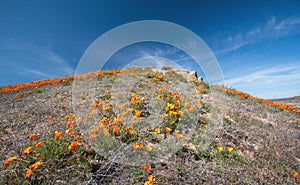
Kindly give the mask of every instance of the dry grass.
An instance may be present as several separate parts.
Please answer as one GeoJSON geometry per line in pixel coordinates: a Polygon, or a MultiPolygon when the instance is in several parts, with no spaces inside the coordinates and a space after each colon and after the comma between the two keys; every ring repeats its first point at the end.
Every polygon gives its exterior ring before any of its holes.
{"type": "MultiPolygon", "coordinates": [[[[225,93],[218,90],[208,89],[208,85],[185,81],[182,76],[170,72],[165,75],[154,73],[149,69],[134,68],[126,72],[120,73],[112,71],[96,76],[96,89],[94,98],[87,93],[79,95],[87,90],[82,87],[81,92],[72,92],[72,80],[55,84],[43,84],[36,88],[27,87],[0,93],[0,140],[2,145],[0,158],[3,162],[14,155],[21,160],[14,159],[9,165],[0,164],[0,184],[143,184],[151,174],[156,178],[154,184],[296,184],[299,179],[295,172],[300,172],[300,117],[299,113],[288,111],[249,99],[242,99],[237,95],[225,93]],[[90,138],[91,134],[90,128],[96,128],[92,120],[101,120],[105,114],[111,122],[119,115],[123,115],[123,122],[118,123],[119,131],[114,135],[112,130],[109,130],[111,137],[130,146],[135,143],[140,143],[153,146],[153,152],[160,147],[167,150],[160,150],[155,155],[155,161],[146,157],[134,163],[123,158],[118,158],[117,148],[112,148],[110,153],[99,149],[103,141],[108,141],[102,133],[94,132],[98,137],[94,140],[90,138]],[[177,143],[179,147],[172,146],[168,148],[164,143],[166,138],[178,136],[174,130],[180,129],[184,137],[177,143]],[[106,110],[102,108],[122,103],[135,110],[124,115],[121,109],[106,110]],[[166,104],[177,104],[171,90],[175,91],[180,98],[180,106],[169,110],[165,110],[166,104]],[[30,177],[25,177],[30,165],[38,161],[45,162],[34,170],[30,177]],[[39,141],[43,142],[42,147],[35,147],[27,156],[21,153],[29,146],[33,146],[39,141]],[[71,127],[74,132],[69,135],[65,133],[69,121],[75,122],[71,127]],[[161,114],[169,114],[171,110],[177,113],[182,110],[182,114],[161,118],[161,114]],[[54,136],[54,131],[60,131],[64,134],[57,141],[54,136]],[[158,127],[162,133],[156,134],[150,130],[152,126],[158,127]],[[67,148],[73,142],[78,142],[78,146],[72,150],[67,148]],[[81,106],[85,106],[83,110],[72,117],[73,110],[79,110],[81,106]],[[90,107],[93,102],[99,103],[100,99],[105,105],[90,107]],[[136,131],[132,135],[125,130],[127,126],[136,131]],[[38,134],[38,139],[28,139],[32,133],[38,134]],[[76,134],[84,136],[84,140],[74,139],[76,134]],[[72,93],[76,95],[74,107],[72,107],[72,93]],[[167,91],[159,92],[155,90],[168,87],[167,91]],[[169,134],[165,130],[165,126],[173,129],[169,134]],[[132,91],[139,95],[133,99],[132,91]],[[143,169],[143,165],[150,165],[147,170],[143,169]],[[136,123],[130,123],[136,115],[136,123]],[[154,104],[154,100],[158,100],[158,104],[154,104]],[[174,124],[168,125],[172,120],[174,124]],[[161,99],[156,97],[161,94],[161,99]],[[40,156],[36,157],[39,152],[40,156]]],[[[92,77],[88,76],[80,80],[81,85],[87,84],[92,77]]],[[[106,151],[111,143],[107,142],[104,146],[106,151]]]]}

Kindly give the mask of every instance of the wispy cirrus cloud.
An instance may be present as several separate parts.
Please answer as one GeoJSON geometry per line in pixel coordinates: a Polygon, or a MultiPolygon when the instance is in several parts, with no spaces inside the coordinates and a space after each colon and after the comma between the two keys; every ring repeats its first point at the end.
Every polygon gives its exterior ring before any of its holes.
{"type": "Polygon", "coordinates": [[[173,55],[177,54],[180,50],[175,47],[166,47],[162,48],[158,47],[153,48],[141,47],[138,52],[138,55],[141,57],[153,56],[160,57],[164,57],[173,55]]]}
{"type": "MultiPolygon", "coordinates": [[[[163,66],[167,65],[171,65],[175,68],[179,68],[187,70],[200,70],[199,66],[195,63],[193,59],[187,54],[174,46],[158,45],[154,48],[140,47],[139,52],[139,57],[141,58],[145,58],[153,59],[153,63],[160,68],[163,66]],[[158,62],[162,63],[160,65],[156,65],[157,61],[158,62]],[[166,58],[163,61],[162,58],[166,58]]],[[[191,44],[187,46],[187,48],[191,47],[195,47],[196,46],[191,44]]]]}
{"type": "Polygon", "coordinates": [[[233,87],[231,86],[241,89],[253,89],[259,92],[250,92],[256,94],[261,97],[270,98],[287,97],[288,93],[285,90],[286,87],[289,87],[289,92],[292,96],[300,92],[299,88],[297,88],[297,84],[300,84],[300,66],[299,62],[297,63],[292,63],[283,65],[271,66],[265,66],[259,69],[255,68],[253,72],[245,75],[227,79],[225,80],[227,85],[233,87]]]}
{"type": "Polygon", "coordinates": [[[224,48],[221,48],[215,51],[216,54],[220,54],[228,52],[237,50],[249,44],[259,41],[263,39],[277,39],[283,37],[289,36],[291,34],[295,27],[300,25],[300,17],[291,17],[284,19],[279,20],[279,19],[274,16],[273,16],[263,24],[260,25],[252,28],[247,31],[234,35],[229,36],[225,39],[224,44],[224,48]]]}
{"type": "Polygon", "coordinates": [[[30,76],[30,75],[34,75],[38,77],[49,78],[71,75],[73,74],[75,70],[73,66],[63,57],[57,53],[52,50],[51,48],[46,48],[40,47],[37,49],[32,49],[34,57],[32,57],[33,59],[29,62],[31,63],[25,63],[21,66],[24,66],[18,70],[20,74],[30,76]]]}
{"type": "Polygon", "coordinates": [[[36,70],[27,68],[24,68],[21,72],[21,73],[25,73],[29,75],[37,75],[41,77],[49,78],[53,78],[55,76],[50,74],[49,73],[36,70]]]}
{"type": "Polygon", "coordinates": [[[23,82],[29,81],[46,78],[53,78],[63,76],[72,75],[75,69],[68,60],[53,50],[51,46],[45,45],[41,45],[31,42],[24,42],[16,41],[11,38],[7,44],[0,44],[0,49],[7,52],[12,54],[10,55],[4,55],[0,56],[0,67],[2,66],[12,71],[6,74],[7,78],[13,79],[10,81],[1,81],[0,84],[5,85],[9,83],[14,83],[14,79],[22,79],[23,82]]]}
{"type": "Polygon", "coordinates": [[[283,82],[296,83],[300,82],[300,64],[290,64],[288,65],[281,65],[270,67],[265,67],[252,73],[247,75],[234,78],[228,79],[225,81],[229,84],[233,84],[240,83],[257,81],[265,83],[274,83],[283,82]]]}
{"type": "Polygon", "coordinates": [[[291,18],[285,19],[281,21],[276,24],[276,22],[274,21],[272,22],[275,30],[280,30],[278,31],[283,30],[290,29],[291,27],[295,25],[300,24],[300,17],[295,17],[291,18]]]}

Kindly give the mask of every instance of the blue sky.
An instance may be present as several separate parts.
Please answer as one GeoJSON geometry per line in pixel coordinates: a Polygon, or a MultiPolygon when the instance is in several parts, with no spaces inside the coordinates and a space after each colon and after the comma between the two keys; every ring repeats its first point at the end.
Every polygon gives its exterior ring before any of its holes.
{"type": "MultiPolygon", "coordinates": [[[[256,96],[265,98],[286,97],[300,95],[300,1],[227,1],[223,0],[193,1],[160,1],[156,0],[148,1],[131,0],[125,1],[61,1],[57,0],[47,1],[30,0],[26,1],[0,0],[0,85],[6,85],[48,78],[70,75],[74,73],[82,55],[93,41],[106,32],[120,25],[134,21],[145,20],[162,20],[172,22],[183,26],[192,31],[202,38],[214,53],[224,74],[225,81],[229,87],[233,87],[250,93],[256,96]]],[[[185,67],[191,60],[187,55],[175,47],[160,43],[147,42],[134,44],[119,51],[108,61],[107,67],[122,67],[129,61],[142,57],[149,56],[165,57],[174,60],[180,60],[185,67]]]]}

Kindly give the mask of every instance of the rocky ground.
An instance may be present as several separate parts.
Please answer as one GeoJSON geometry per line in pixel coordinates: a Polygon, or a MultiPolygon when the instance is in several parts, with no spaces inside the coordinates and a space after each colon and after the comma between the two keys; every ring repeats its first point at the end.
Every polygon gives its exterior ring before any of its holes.
{"type": "Polygon", "coordinates": [[[27,85],[11,88],[3,88],[0,97],[0,133],[1,149],[0,184],[193,184],[297,184],[300,178],[296,175],[300,172],[300,115],[293,109],[272,106],[243,97],[238,93],[226,93],[218,88],[211,87],[203,82],[193,72],[175,71],[171,69],[155,70],[148,68],[133,68],[120,71],[116,70],[87,75],[81,78],[67,78],[57,83],[47,82],[40,85],[27,85]],[[28,153],[24,152],[28,146],[34,146],[28,153]],[[35,145],[40,141],[44,142],[41,147],[35,145]],[[57,138],[57,132],[63,135],[57,138]],[[15,159],[7,160],[15,155],[15,159]],[[37,137],[31,137],[35,133],[37,137]],[[39,165],[33,165],[40,161],[39,165]],[[32,174],[28,175],[30,169],[32,174]]]}

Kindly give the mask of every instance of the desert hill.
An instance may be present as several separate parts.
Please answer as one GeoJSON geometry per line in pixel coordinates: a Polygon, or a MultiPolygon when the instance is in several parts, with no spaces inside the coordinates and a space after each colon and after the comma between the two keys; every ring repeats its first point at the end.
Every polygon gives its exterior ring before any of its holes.
{"type": "Polygon", "coordinates": [[[300,108],[290,104],[289,100],[279,101],[265,100],[240,91],[207,84],[193,72],[174,70],[170,67],[159,69],[133,67],[120,70],[97,71],[88,74],[43,80],[29,83],[0,87],[0,129],[1,153],[0,184],[295,184],[299,183],[300,161],[300,108]]]}

